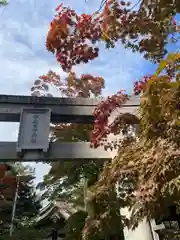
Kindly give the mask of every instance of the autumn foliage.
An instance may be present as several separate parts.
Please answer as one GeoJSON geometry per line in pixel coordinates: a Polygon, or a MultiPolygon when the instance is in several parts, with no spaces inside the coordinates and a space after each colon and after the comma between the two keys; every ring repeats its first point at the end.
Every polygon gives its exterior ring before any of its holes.
{"type": "Polygon", "coordinates": [[[40,77],[36,80],[35,80],[34,84],[31,89],[33,95],[40,96],[44,95],[45,96],[52,96],[50,93],[50,87],[55,87],[55,88],[61,95],[61,97],[81,97],[85,98],[90,97],[96,97],[100,95],[101,95],[102,90],[104,87],[104,79],[100,77],[95,77],[91,75],[87,74],[82,74],[79,79],[74,72],[70,72],[66,78],[62,79],[59,74],[56,73],[50,70],[46,75],[38,76],[40,77]]]}
{"type": "Polygon", "coordinates": [[[46,45],[48,50],[56,54],[56,60],[60,63],[63,70],[67,71],[71,70],[72,66],[81,63],[86,63],[90,60],[92,60],[98,56],[99,49],[95,47],[90,46],[87,42],[88,39],[92,43],[94,43],[100,39],[101,33],[101,29],[97,19],[95,19],[90,15],[83,14],[78,16],[75,11],[65,7],[61,3],[56,9],[56,13],[55,17],[51,23],[50,29],[47,37],[47,41],[46,45]]]}
{"type": "MultiPolygon", "coordinates": [[[[141,85],[141,91],[138,86],[138,91],[141,93],[141,100],[139,116],[140,130],[138,134],[124,135],[123,139],[119,145],[119,150],[117,155],[113,161],[106,164],[98,182],[93,190],[94,196],[91,200],[97,212],[87,224],[92,224],[91,231],[87,225],[84,230],[85,239],[90,239],[92,231],[100,231],[95,227],[101,226],[101,222],[107,221],[110,217],[110,212],[114,202],[119,202],[119,208],[126,206],[130,208],[131,214],[129,221],[123,219],[126,226],[135,228],[144,218],[153,219],[168,213],[169,207],[175,205],[179,208],[180,189],[179,185],[180,181],[179,171],[180,147],[180,143],[179,134],[180,130],[179,123],[180,113],[179,109],[180,95],[180,53],[175,54],[169,54],[166,59],[162,60],[155,74],[151,77],[146,78],[135,84],[137,86],[141,85]],[[105,208],[97,208],[97,204],[107,203],[105,208]]],[[[103,103],[111,106],[111,110],[116,108],[110,98],[103,103]]],[[[127,122],[118,126],[119,131],[123,131],[127,126],[127,122]]],[[[106,125],[102,127],[106,130],[106,125]]],[[[98,135],[95,140],[99,140],[98,135]]],[[[106,124],[109,122],[106,119],[106,124]]],[[[111,130],[111,134],[114,132],[111,130]]]]}
{"type": "MultiPolygon", "coordinates": [[[[117,135],[124,132],[126,133],[125,129],[121,129],[127,127],[127,124],[137,124],[138,120],[134,117],[133,117],[128,114],[118,115],[113,122],[110,123],[109,118],[114,111],[119,108],[128,100],[129,100],[129,96],[123,91],[119,91],[118,93],[113,95],[100,103],[94,111],[94,115],[96,119],[94,125],[94,129],[92,133],[92,139],[91,137],[93,147],[97,147],[100,145],[105,144],[107,137],[110,133],[117,135]]],[[[135,81],[133,90],[135,95],[140,95],[147,91],[146,89],[149,82],[159,81],[159,80],[172,82],[174,80],[178,82],[180,77],[179,72],[179,54],[169,54],[165,60],[162,60],[157,69],[156,74],[143,77],[141,80],[135,81]],[[167,75],[161,76],[159,78],[159,75],[164,69],[167,73],[167,75]]],[[[142,94],[141,99],[141,103],[145,102],[142,94]]]]}
{"type": "Polygon", "coordinates": [[[127,114],[119,114],[113,121],[109,121],[113,113],[129,100],[129,96],[122,90],[100,102],[94,112],[95,121],[94,125],[62,124],[54,126],[53,130],[56,138],[62,141],[88,141],[91,134],[91,147],[96,148],[100,146],[118,150],[117,156],[110,162],[106,163],[99,180],[90,190],[92,194],[90,201],[95,213],[87,218],[83,233],[83,240],[99,239],[106,235],[109,226],[118,229],[120,218],[123,226],[136,227],[141,220],[145,217],[149,219],[154,218],[167,211],[169,204],[179,204],[180,190],[179,166],[180,152],[179,126],[180,76],[180,53],[172,53],[167,55],[167,45],[170,41],[174,43],[178,41],[179,26],[175,19],[176,14],[180,12],[179,0],[159,0],[140,1],[134,5],[126,1],[108,0],[102,2],[99,10],[92,14],[78,14],[72,9],[61,4],[56,9],[56,13],[50,24],[46,42],[47,50],[54,54],[63,71],[67,73],[67,77],[63,79],[57,74],[51,71],[37,79],[31,89],[34,95],[43,96],[51,96],[51,86],[60,92],[60,96],[65,97],[102,98],[102,90],[104,86],[104,79],[100,77],[95,77],[89,74],[85,74],[78,77],[73,71],[73,66],[91,61],[100,55],[99,44],[104,44],[106,48],[118,47],[117,43],[121,42],[125,48],[129,48],[142,54],[146,58],[159,65],[155,74],[145,76],[134,83],[133,95],[140,95],[140,107],[137,115],[127,114]],[[129,220],[120,216],[119,209],[127,205],[132,213],[129,220]],[[109,134],[123,137],[114,142],[109,141],[109,134]],[[133,128],[137,123],[140,127],[138,132],[133,128]]]}
{"type": "Polygon", "coordinates": [[[72,66],[82,63],[87,63],[99,56],[99,50],[97,46],[97,42],[104,42],[107,48],[115,47],[116,42],[121,41],[125,47],[132,48],[133,51],[138,51],[144,54],[144,57],[158,62],[167,52],[166,47],[168,40],[168,35],[171,34],[174,41],[174,34],[180,30],[173,17],[179,10],[178,2],[174,5],[172,11],[169,12],[170,3],[165,3],[164,10],[160,9],[162,4],[157,5],[155,11],[153,3],[148,5],[143,1],[138,10],[134,10],[134,6],[129,2],[109,0],[104,2],[102,9],[91,15],[82,13],[84,14],[79,15],[73,10],[60,4],[56,9],[56,13],[54,18],[51,23],[47,38],[46,46],[48,50],[55,54],[57,60],[60,64],[63,70],[69,72],[72,68],[72,66]]]}

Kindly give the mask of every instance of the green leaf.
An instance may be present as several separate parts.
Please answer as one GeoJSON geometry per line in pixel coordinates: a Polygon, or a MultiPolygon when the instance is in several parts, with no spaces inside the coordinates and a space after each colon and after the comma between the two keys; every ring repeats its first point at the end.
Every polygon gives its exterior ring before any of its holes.
{"type": "Polygon", "coordinates": [[[6,0],[0,0],[0,6],[4,6],[8,5],[8,1],[6,0]]]}
{"type": "Polygon", "coordinates": [[[174,63],[180,60],[180,54],[178,53],[169,53],[167,57],[166,58],[166,59],[160,61],[159,65],[154,75],[156,76],[160,74],[169,64],[170,63],[174,62],[174,63]]]}

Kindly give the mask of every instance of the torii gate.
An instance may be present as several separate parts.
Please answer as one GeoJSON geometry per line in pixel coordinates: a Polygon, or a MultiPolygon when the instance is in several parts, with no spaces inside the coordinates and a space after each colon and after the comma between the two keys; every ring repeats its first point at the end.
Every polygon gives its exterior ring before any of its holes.
{"type": "MultiPolygon", "coordinates": [[[[0,161],[7,162],[13,162],[20,161],[18,162],[35,161],[57,161],[62,160],[66,161],[71,160],[107,160],[113,158],[113,153],[109,151],[104,151],[104,149],[100,147],[96,149],[92,149],[89,147],[89,143],[49,143],[49,137],[50,123],[82,123],[86,124],[93,123],[94,119],[92,113],[98,102],[97,100],[89,99],[79,99],[47,97],[24,96],[6,95],[0,95],[0,122],[20,122],[18,140],[17,142],[0,142],[0,161]]],[[[158,236],[152,228],[152,224],[146,223],[142,223],[136,231],[132,232],[125,232],[125,240],[158,240],[158,236]]],[[[135,96],[130,98],[130,100],[126,102],[120,110],[121,113],[129,113],[133,114],[139,106],[139,99],[135,96]]]]}
{"type": "MultiPolygon", "coordinates": [[[[82,123],[86,124],[93,123],[94,119],[92,114],[98,102],[98,100],[78,98],[80,99],[45,97],[26,96],[4,95],[0,95],[0,122],[20,122],[18,141],[17,142],[0,142],[0,161],[8,161],[12,162],[17,161],[46,161],[69,160],[92,160],[97,159],[106,160],[112,158],[112,152],[106,152],[103,148],[93,149],[89,148],[89,143],[49,143],[49,135],[50,123],[82,123]]],[[[132,113],[139,107],[139,100],[137,97],[133,97],[121,109],[122,113],[126,113],[128,112],[132,113]]]]}

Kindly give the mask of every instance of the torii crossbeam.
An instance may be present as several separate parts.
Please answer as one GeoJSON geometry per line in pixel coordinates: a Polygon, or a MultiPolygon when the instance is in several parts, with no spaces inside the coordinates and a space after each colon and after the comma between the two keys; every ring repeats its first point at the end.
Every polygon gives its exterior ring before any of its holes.
{"type": "MultiPolygon", "coordinates": [[[[49,143],[48,139],[50,123],[81,123],[86,124],[93,123],[94,119],[93,114],[92,114],[98,102],[97,100],[80,98],[76,99],[68,98],[42,97],[28,96],[0,95],[0,122],[20,122],[19,134],[17,143],[15,142],[0,142],[0,161],[8,161],[12,162],[19,161],[47,161],[70,160],[93,160],[98,159],[103,161],[112,158],[112,152],[106,152],[103,148],[93,149],[89,148],[89,143],[49,143]]],[[[139,98],[133,95],[119,111],[123,113],[134,113],[139,106],[139,98]]]]}

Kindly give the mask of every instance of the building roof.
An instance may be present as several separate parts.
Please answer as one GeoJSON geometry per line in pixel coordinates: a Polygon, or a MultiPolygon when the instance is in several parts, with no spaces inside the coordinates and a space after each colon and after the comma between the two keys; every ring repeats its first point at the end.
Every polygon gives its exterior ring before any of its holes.
{"type": "Polygon", "coordinates": [[[47,221],[50,223],[56,222],[61,219],[67,220],[72,214],[76,212],[76,211],[70,203],[63,201],[58,200],[53,202],[52,202],[48,204],[45,208],[42,209],[39,215],[36,219],[36,221],[37,225],[41,224],[47,221]]]}

